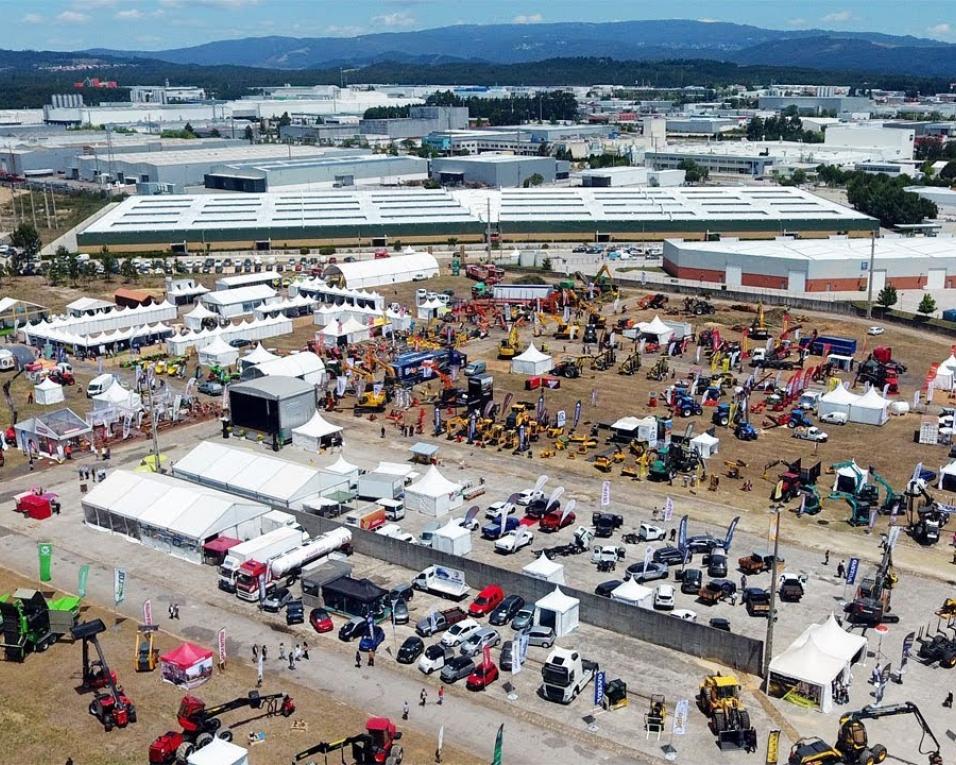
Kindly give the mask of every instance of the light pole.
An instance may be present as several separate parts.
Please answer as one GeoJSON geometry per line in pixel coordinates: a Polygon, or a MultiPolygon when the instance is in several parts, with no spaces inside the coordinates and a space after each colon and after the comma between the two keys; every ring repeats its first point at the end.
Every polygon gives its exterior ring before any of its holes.
{"type": "Polygon", "coordinates": [[[873,286],[874,274],[875,248],[876,234],[875,229],[871,234],[871,244],[869,261],[869,265],[867,299],[867,319],[872,317],[873,286]]]}
{"type": "Polygon", "coordinates": [[[771,563],[771,575],[770,598],[767,631],[766,629],[764,664],[763,669],[765,691],[769,691],[769,667],[772,656],[776,601],[777,560],[779,547],[779,532],[781,508],[778,506],[775,510],[775,516],[773,522],[774,535],[773,540],[773,555],[771,563]]]}

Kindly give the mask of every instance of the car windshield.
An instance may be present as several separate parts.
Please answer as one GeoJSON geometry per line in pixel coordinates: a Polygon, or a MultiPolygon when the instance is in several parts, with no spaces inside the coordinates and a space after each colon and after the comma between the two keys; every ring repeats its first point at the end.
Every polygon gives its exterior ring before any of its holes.
{"type": "Polygon", "coordinates": [[[488,600],[489,599],[484,596],[480,595],[476,597],[475,602],[476,605],[482,605],[487,604],[488,600]]]}
{"type": "Polygon", "coordinates": [[[433,645],[428,648],[425,652],[426,657],[430,659],[436,659],[439,657],[444,655],[444,651],[442,647],[433,645]]]}

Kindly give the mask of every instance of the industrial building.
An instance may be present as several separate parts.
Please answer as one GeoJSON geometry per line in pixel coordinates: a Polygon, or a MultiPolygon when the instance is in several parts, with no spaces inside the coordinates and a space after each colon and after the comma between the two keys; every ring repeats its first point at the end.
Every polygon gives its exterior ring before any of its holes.
{"type": "Polygon", "coordinates": [[[822,237],[835,234],[866,235],[876,227],[876,221],[851,209],[793,187],[743,187],[587,188],[582,187],[452,191],[419,189],[360,190],[334,189],[322,192],[272,193],[253,195],[186,195],[130,198],[122,202],[77,233],[78,246],[98,249],[105,246],[116,252],[168,250],[202,252],[206,249],[264,249],[339,244],[385,246],[390,239],[406,242],[482,241],[489,224],[503,241],[594,240],[598,241],[703,237],[713,233],[762,239],[793,232],[805,237],[822,237]]]}
{"type": "Polygon", "coordinates": [[[582,186],[596,188],[646,186],[659,187],[681,186],[684,182],[686,173],[682,169],[667,170],[652,170],[646,167],[634,166],[610,167],[609,168],[585,170],[580,173],[582,186]]]}
{"type": "Polygon", "coordinates": [[[552,144],[581,139],[601,139],[611,137],[614,131],[611,126],[600,124],[577,124],[559,125],[541,124],[535,125],[506,126],[480,130],[447,130],[431,132],[423,138],[423,144],[438,151],[455,153],[466,151],[473,154],[488,152],[508,152],[529,156],[538,155],[543,144],[552,144]]]}
{"type": "Polygon", "coordinates": [[[360,123],[360,133],[365,134],[385,135],[392,139],[419,138],[435,131],[465,129],[469,124],[469,107],[412,106],[409,110],[409,118],[373,119],[362,119],[360,123]]]}
{"type": "Polygon", "coordinates": [[[667,117],[666,122],[666,133],[671,134],[707,136],[715,136],[736,129],[740,124],[740,120],[734,118],[702,116],[692,117],[667,117]]]}
{"type": "Polygon", "coordinates": [[[558,180],[566,180],[569,175],[569,162],[559,161],[551,157],[533,157],[502,154],[482,154],[475,156],[436,158],[431,161],[430,173],[432,178],[445,186],[468,185],[475,184],[498,188],[514,188],[521,187],[535,176],[539,176],[538,184],[550,184],[558,180]]]}
{"type": "Polygon", "coordinates": [[[225,164],[216,167],[204,176],[205,188],[226,191],[261,193],[272,190],[302,190],[371,184],[383,186],[422,181],[428,178],[428,160],[413,156],[394,156],[356,152],[348,154],[225,164]]]}
{"type": "Polygon", "coordinates": [[[800,114],[813,114],[817,115],[828,112],[833,112],[838,115],[848,113],[871,113],[874,105],[871,99],[864,97],[855,97],[843,95],[822,96],[782,95],[768,95],[758,97],[758,109],[777,112],[781,112],[792,106],[797,108],[800,114]]]}
{"type": "MultiPolygon", "coordinates": [[[[664,242],[663,265],[666,272],[679,278],[724,285],[731,289],[741,286],[785,290],[796,294],[867,290],[871,251],[871,240],[839,238],[811,240],[781,238],[770,241],[743,241],[723,239],[716,242],[695,242],[668,240],[664,242]]],[[[939,289],[956,287],[956,239],[949,237],[882,237],[875,241],[873,275],[873,296],[887,284],[900,289],[939,289]]]]}
{"type": "Polygon", "coordinates": [[[206,93],[203,88],[195,86],[171,86],[167,84],[154,86],[138,85],[130,87],[130,99],[131,103],[160,104],[191,103],[206,101],[206,93]]]}

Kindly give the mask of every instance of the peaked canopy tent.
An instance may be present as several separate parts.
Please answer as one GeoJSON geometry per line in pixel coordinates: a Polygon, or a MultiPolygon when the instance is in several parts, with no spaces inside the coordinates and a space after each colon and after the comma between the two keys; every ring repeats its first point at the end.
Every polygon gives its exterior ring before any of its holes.
{"type": "Polygon", "coordinates": [[[839,491],[854,494],[859,488],[867,483],[869,478],[869,473],[868,469],[862,468],[856,464],[853,459],[849,463],[843,464],[834,469],[835,481],[834,479],[833,491],[839,491]]]}
{"type": "Polygon", "coordinates": [[[197,331],[207,327],[211,328],[219,325],[219,316],[200,302],[198,302],[193,309],[183,316],[184,324],[191,330],[197,331]]]}
{"type": "Polygon", "coordinates": [[[579,625],[579,609],[580,601],[562,592],[558,586],[554,591],[535,602],[535,624],[551,627],[554,631],[557,638],[569,634],[579,625]]]}
{"type": "Polygon", "coordinates": [[[315,300],[305,295],[296,295],[286,299],[257,306],[254,311],[256,318],[262,318],[269,316],[282,315],[291,318],[305,316],[311,313],[316,304],[315,300]]]}
{"type": "Polygon", "coordinates": [[[125,414],[139,411],[143,408],[141,397],[138,393],[128,390],[118,381],[114,381],[114,383],[102,393],[92,398],[94,412],[109,409],[115,409],[125,414]]]}
{"type": "Polygon", "coordinates": [[[662,345],[668,342],[675,333],[675,329],[669,326],[662,321],[656,314],[651,322],[639,322],[637,326],[642,337],[662,345]]]}
{"type": "Polygon", "coordinates": [[[370,332],[369,326],[359,323],[354,317],[350,317],[343,321],[337,321],[332,323],[320,330],[320,334],[327,338],[333,339],[340,345],[357,343],[368,339],[370,332]]]}
{"type": "Polygon", "coordinates": [[[440,316],[448,311],[446,304],[436,298],[432,300],[427,300],[418,305],[416,311],[418,319],[426,321],[440,316]]]}
{"type": "Polygon", "coordinates": [[[330,423],[317,411],[307,423],[292,429],[292,444],[308,451],[316,452],[323,448],[341,443],[343,428],[330,423]]]}
{"type": "Polygon", "coordinates": [[[239,367],[241,371],[248,367],[256,366],[267,362],[280,359],[281,357],[266,350],[260,341],[253,350],[239,359],[239,367]]]}
{"type": "Polygon", "coordinates": [[[952,354],[939,365],[935,376],[931,383],[935,388],[945,390],[952,390],[956,381],[956,355],[952,354]]]}
{"type": "Polygon", "coordinates": [[[770,695],[783,698],[796,697],[804,705],[809,704],[825,714],[833,710],[833,686],[839,683],[848,685],[850,678],[850,666],[862,657],[867,645],[867,639],[861,635],[851,634],[842,629],[832,614],[824,624],[812,624],[781,654],[772,659],[769,666],[768,688],[770,695]]]}
{"type": "Polygon", "coordinates": [[[446,479],[435,466],[431,466],[425,474],[417,481],[406,488],[405,497],[406,509],[437,517],[442,516],[462,505],[462,485],[446,479]]]}
{"type": "Polygon", "coordinates": [[[226,342],[221,336],[217,336],[208,344],[199,349],[198,356],[199,364],[203,366],[215,366],[225,367],[234,365],[237,361],[239,356],[239,350],[226,342]]]}
{"type": "Polygon", "coordinates": [[[385,305],[384,297],[377,292],[336,286],[330,284],[318,277],[295,280],[289,287],[290,297],[301,294],[314,298],[318,303],[340,306],[354,306],[372,308],[381,311],[385,305]]]}
{"type": "Polygon", "coordinates": [[[819,416],[821,416],[832,413],[842,413],[849,419],[851,405],[856,402],[858,396],[850,391],[841,383],[831,391],[824,394],[819,398],[817,411],[819,416]]]}
{"type": "Polygon", "coordinates": [[[46,406],[62,403],[65,399],[64,395],[63,386],[54,382],[47,376],[38,384],[34,386],[34,399],[36,404],[46,406]]]}
{"type": "Polygon", "coordinates": [[[623,582],[610,593],[611,599],[630,604],[631,605],[641,605],[641,603],[653,595],[653,590],[644,586],[632,579],[629,579],[623,582]]]}
{"type": "Polygon", "coordinates": [[[330,465],[320,468],[321,471],[344,477],[349,480],[350,485],[354,485],[358,480],[361,468],[347,461],[342,454],[339,454],[337,460],[330,465]]]}
{"type": "Polygon", "coordinates": [[[719,439],[711,434],[704,432],[691,439],[690,444],[692,449],[703,459],[709,458],[717,454],[719,449],[719,439]]]}
{"type": "Polygon", "coordinates": [[[159,657],[162,680],[185,689],[191,689],[199,686],[206,682],[213,674],[213,652],[192,643],[186,642],[159,657]]]}
{"type": "Polygon", "coordinates": [[[849,418],[850,422],[880,426],[886,423],[889,417],[888,413],[890,401],[882,396],[875,388],[872,387],[850,404],[849,418]]]}
{"type": "Polygon", "coordinates": [[[204,543],[218,536],[227,536],[245,541],[259,535],[262,515],[270,511],[270,506],[161,474],[134,472],[118,468],[81,499],[85,522],[90,527],[124,536],[131,540],[173,556],[198,564],[202,564],[204,543]]]}
{"type": "Polygon", "coordinates": [[[50,332],[63,331],[73,335],[86,336],[147,325],[175,321],[178,315],[176,306],[165,301],[153,305],[125,308],[115,307],[111,310],[79,317],[72,316],[58,317],[22,327],[20,331],[30,344],[36,344],[36,340],[46,340],[50,332]]]}
{"type": "Polygon", "coordinates": [[[521,569],[524,574],[533,578],[539,579],[559,585],[565,584],[564,567],[563,565],[549,559],[542,552],[532,563],[528,564],[521,569]]]}
{"type": "Polygon", "coordinates": [[[239,321],[208,330],[190,331],[170,337],[166,340],[167,354],[177,356],[185,355],[193,348],[200,349],[218,337],[227,342],[236,339],[255,341],[292,333],[293,325],[290,319],[283,317],[274,317],[258,320],[239,321]]]}
{"type": "Polygon", "coordinates": [[[940,468],[937,488],[945,491],[956,492],[956,461],[954,461],[940,468]]]}
{"type": "Polygon", "coordinates": [[[18,448],[25,454],[61,459],[68,444],[72,450],[89,448],[92,435],[92,427],[69,408],[64,408],[48,413],[44,413],[17,423],[14,427],[18,448]]]}
{"type": "Polygon", "coordinates": [[[532,376],[548,374],[553,367],[553,362],[552,357],[538,350],[532,341],[526,350],[521,354],[513,358],[511,364],[511,373],[520,374],[532,376]]]}

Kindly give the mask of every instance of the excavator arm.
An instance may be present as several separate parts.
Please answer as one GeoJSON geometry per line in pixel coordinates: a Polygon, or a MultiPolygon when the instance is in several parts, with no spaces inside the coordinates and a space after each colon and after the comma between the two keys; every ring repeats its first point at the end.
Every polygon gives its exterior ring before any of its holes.
{"type": "Polygon", "coordinates": [[[923,732],[919,747],[920,754],[929,754],[930,765],[941,765],[942,761],[939,755],[941,746],[939,742],[919,708],[912,701],[903,703],[876,707],[867,706],[860,710],[847,714],[841,718],[841,739],[844,730],[855,722],[860,722],[870,719],[879,719],[885,717],[912,714],[923,732]],[[936,750],[923,751],[923,742],[928,737],[932,742],[936,750]]]}

